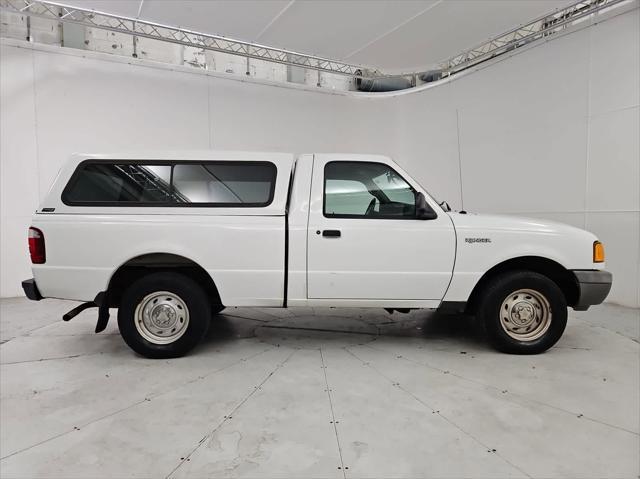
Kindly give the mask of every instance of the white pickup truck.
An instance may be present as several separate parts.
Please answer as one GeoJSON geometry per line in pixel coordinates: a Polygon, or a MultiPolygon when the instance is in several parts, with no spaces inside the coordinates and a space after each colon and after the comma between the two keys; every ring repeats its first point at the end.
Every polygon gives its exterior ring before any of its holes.
{"type": "Polygon", "coordinates": [[[593,234],[573,227],[533,219],[454,212],[440,205],[396,163],[384,156],[344,154],[291,154],[286,153],[206,152],[75,155],[63,168],[34,216],[28,239],[34,278],[22,282],[29,299],[60,298],[86,302],[63,316],[66,321],[88,307],[98,307],[97,333],[106,328],[110,308],[118,308],[118,326],[125,341],[134,351],[151,358],[179,357],[190,350],[204,337],[212,317],[226,307],[285,307],[292,306],[372,307],[402,312],[417,308],[438,308],[476,314],[485,326],[489,340],[499,350],[511,353],[540,353],[557,343],[566,326],[568,305],[579,311],[602,302],[610,291],[612,276],[604,270],[604,248],[593,234]]]}

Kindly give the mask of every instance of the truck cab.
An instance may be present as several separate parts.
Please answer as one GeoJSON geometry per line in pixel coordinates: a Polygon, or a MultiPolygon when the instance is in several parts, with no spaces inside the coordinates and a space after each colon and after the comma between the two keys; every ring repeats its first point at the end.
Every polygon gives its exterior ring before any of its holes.
{"type": "Polygon", "coordinates": [[[122,154],[74,155],[65,165],[33,218],[29,239],[34,278],[22,283],[28,297],[37,300],[48,297],[78,300],[84,303],[63,317],[68,320],[86,308],[98,307],[97,333],[106,327],[110,308],[118,308],[118,324],[124,340],[139,354],[156,358],[180,356],[192,349],[205,334],[212,317],[226,307],[278,307],[299,306],[372,307],[403,311],[419,308],[444,309],[475,314],[485,325],[491,344],[508,353],[540,353],[559,340],[566,324],[567,306],[582,310],[605,299],[611,286],[611,275],[604,270],[604,248],[593,234],[562,224],[515,217],[478,215],[444,208],[400,166],[384,155],[308,154],[208,151],[204,152],[142,152],[122,154]]]}

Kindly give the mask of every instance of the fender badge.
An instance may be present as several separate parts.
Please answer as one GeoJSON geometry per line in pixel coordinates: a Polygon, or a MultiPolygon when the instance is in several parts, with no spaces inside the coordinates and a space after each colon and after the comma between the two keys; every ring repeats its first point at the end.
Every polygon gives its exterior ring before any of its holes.
{"type": "Polygon", "coordinates": [[[465,242],[470,244],[477,243],[492,243],[491,238],[465,238],[465,242]]]}

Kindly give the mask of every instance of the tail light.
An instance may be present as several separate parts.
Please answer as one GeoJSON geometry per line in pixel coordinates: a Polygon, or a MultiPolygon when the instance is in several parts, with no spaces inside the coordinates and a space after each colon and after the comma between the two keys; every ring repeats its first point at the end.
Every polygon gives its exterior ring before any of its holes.
{"type": "Polygon", "coordinates": [[[31,258],[32,264],[41,264],[45,263],[46,259],[45,246],[45,240],[42,231],[34,227],[30,227],[28,237],[29,250],[31,258]]]}

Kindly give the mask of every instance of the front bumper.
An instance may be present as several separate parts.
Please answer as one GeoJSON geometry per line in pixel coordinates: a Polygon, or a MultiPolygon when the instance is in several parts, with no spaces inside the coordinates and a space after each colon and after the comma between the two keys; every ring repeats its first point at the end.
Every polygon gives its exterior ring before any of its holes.
{"type": "Polygon", "coordinates": [[[605,300],[610,291],[612,283],[612,273],[600,270],[574,270],[573,272],[576,278],[578,286],[578,299],[575,305],[573,305],[573,309],[579,311],[585,311],[592,305],[600,304],[605,300]]]}
{"type": "Polygon", "coordinates": [[[43,298],[36,285],[35,280],[32,278],[22,282],[22,287],[28,299],[38,301],[43,298]]]}

